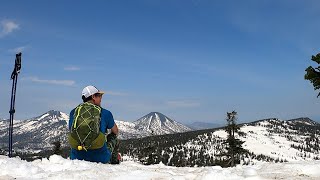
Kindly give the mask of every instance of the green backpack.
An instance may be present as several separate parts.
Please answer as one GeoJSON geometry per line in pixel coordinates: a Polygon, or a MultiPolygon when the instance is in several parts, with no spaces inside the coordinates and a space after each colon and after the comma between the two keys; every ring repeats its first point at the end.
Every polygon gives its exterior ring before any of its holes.
{"type": "Polygon", "coordinates": [[[88,102],[86,102],[77,106],[75,109],[73,117],[73,121],[70,133],[68,135],[69,142],[72,148],[75,149],[79,150],[98,149],[104,146],[105,141],[105,136],[100,130],[101,111],[101,107],[100,107],[88,102]]]}

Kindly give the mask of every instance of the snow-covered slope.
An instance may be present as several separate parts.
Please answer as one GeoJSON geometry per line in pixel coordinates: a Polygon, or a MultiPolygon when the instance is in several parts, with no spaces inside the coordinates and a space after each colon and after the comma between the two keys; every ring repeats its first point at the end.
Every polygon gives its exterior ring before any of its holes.
{"type": "MultiPolygon", "coordinates": [[[[258,161],[277,162],[289,162],[305,160],[312,161],[320,159],[320,148],[319,144],[320,130],[320,125],[308,118],[301,118],[293,120],[283,121],[273,118],[240,125],[241,134],[235,136],[244,142],[243,147],[248,152],[239,157],[240,164],[254,164],[258,161]]],[[[227,135],[226,130],[222,128],[216,129],[209,129],[176,134],[142,138],[125,141],[121,152],[129,157],[136,158],[141,162],[145,164],[150,164],[162,162],[166,165],[175,166],[201,166],[226,165],[228,157],[225,154],[227,147],[226,141],[227,135]]]]}
{"type": "MultiPolygon", "coordinates": [[[[26,120],[22,121],[14,121],[14,125],[13,138],[14,148],[18,149],[22,149],[27,151],[30,150],[40,150],[52,147],[52,143],[56,141],[61,141],[63,145],[66,143],[67,125],[68,115],[59,111],[52,110],[40,116],[26,120]]],[[[8,131],[9,121],[5,120],[0,122],[0,145],[7,146],[8,142],[8,131]]]]}
{"type": "MultiPolygon", "coordinates": [[[[320,128],[318,123],[307,118],[302,118],[286,121],[282,121],[276,118],[272,119],[268,119],[245,124],[239,129],[244,133],[244,136],[237,136],[240,140],[244,141],[243,147],[256,155],[262,155],[283,161],[311,160],[320,159],[319,146],[320,128]]],[[[220,153],[220,148],[224,145],[216,142],[221,142],[227,138],[227,133],[223,128],[209,133],[205,133],[189,141],[185,145],[188,149],[197,148],[195,149],[205,148],[205,154],[209,154],[213,157],[220,153]],[[217,143],[212,143],[214,141],[217,143]]]]}
{"type": "Polygon", "coordinates": [[[119,131],[119,138],[122,139],[126,139],[137,138],[144,137],[145,133],[140,132],[140,131],[135,128],[135,124],[131,122],[116,120],[115,121],[116,125],[117,124],[119,131]]]}

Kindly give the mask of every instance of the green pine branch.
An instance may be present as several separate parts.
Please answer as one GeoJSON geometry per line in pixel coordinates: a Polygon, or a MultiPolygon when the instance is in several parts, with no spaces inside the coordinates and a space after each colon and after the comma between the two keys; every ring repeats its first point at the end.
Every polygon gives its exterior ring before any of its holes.
{"type": "MultiPolygon", "coordinates": [[[[311,66],[307,67],[305,71],[307,72],[306,73],[304,77],[305,79],[310,81],[313,85],[314,86],[314,90],[316,90],[320,89],[320,66],[314,68],[311,66]]],[[[312,56],[311,60],[317,63],[318,64],[320,64],[320,54],[319,52],[316,56],[312,56]]],[[[320,95],[320,91],[317,96],[318,98],[320,95]]]]}

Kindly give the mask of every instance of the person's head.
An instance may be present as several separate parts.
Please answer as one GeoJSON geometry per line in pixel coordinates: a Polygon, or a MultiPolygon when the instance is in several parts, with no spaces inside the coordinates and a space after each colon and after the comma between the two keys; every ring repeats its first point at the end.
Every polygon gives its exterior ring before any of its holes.
{"type": "Polygon", "coordinates": [[[96,87],[89,85],[90,86],[86,86],[82,91],[82,98],[83,102],[91,102],[96,105],[100,106],[101,104],[102,94],[103,96],[104,92],[98,90],[96,87]]]}

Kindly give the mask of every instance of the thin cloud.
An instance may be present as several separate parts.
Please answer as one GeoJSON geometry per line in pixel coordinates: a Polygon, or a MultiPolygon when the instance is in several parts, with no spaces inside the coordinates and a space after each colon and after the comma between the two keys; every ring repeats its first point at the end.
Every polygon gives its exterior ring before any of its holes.
{"type": "Polygon", "coordinates": [[[19,47],[12,49],[9,50],[10,53],[17,53],[22,52],[28,47],[24,46],[20,46],[22,47],[19,47]]]}
{"type": "Polygon", "coordinates": [[[79,67],[73,66],[67,66],[69,67],[65,67],[64,70],[69,71],[78,71],[81,69],[79,67]]]}
{"type": "Polygon", "coordinates": [[[105,91],[105,95],[106,94],[114,96],[126,96],[129,94],[120,92],[109,91],[105,91]]]}
{"type": "Polygon", "coordinates": [[[0,27],[0,37],[3,37],[13,32],[14,30],[19,29],[19,24],[16,24],[15,22],[8,20],[3,20],[2,22],[1,20],[0,27]]]}
{"type": "Polygon", "coordinates": [[[172,107],[180,107],[184,108],[195,107],[199,107],[200,105],[200,103],[186,100],[176,100],[172,101],[168,101],[167,104],[168,105],[172,107]]]}
{"type": "Polygon", "coordinates": [[[28,78],[23,78],[23,80],[29,80],[33,82],[39,83],[52,84],[57,85],[72,86],[75,84],[75,81],[71,80],[50,80],[40,79],[37,77],[26,77],[28,78]]]}

